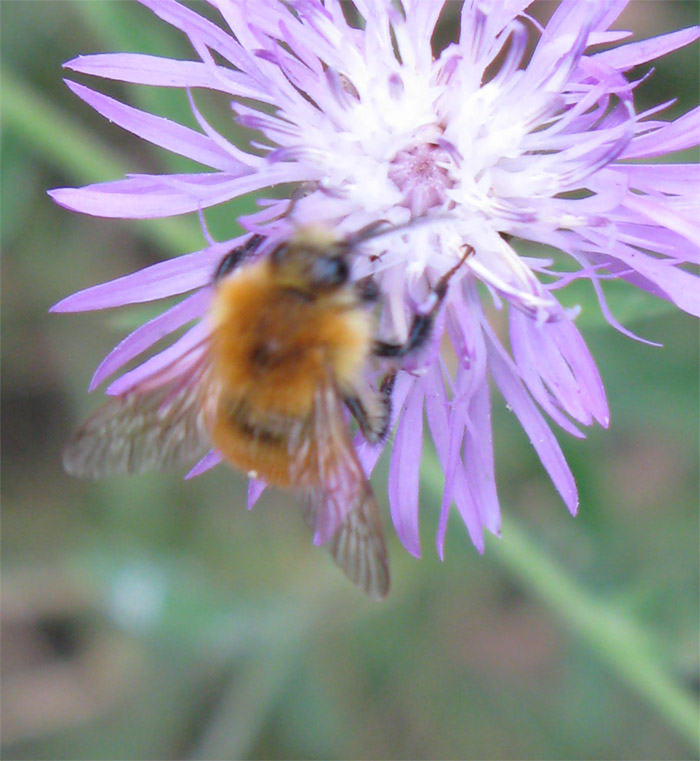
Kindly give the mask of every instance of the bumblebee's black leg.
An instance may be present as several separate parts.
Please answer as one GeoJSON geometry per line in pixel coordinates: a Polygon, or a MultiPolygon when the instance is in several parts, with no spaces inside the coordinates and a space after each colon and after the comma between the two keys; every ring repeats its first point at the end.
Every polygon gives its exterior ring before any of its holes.
{"type": "Polygon", "coordinates": [[[367,411],[361,400],[356,396],[346,396],[343,401],[357,422],[362,432],[366,439],[370,440],[373,435],[373,427],[368,415],[367,411]]]}
{"type": "Polygon", "coordinates": [[[387,220],[382,219],[371,222],[348,236],[349,245],[354,245],[363,241],[369,240],[394,228],[394,226],[387,220]]]}
{"type": "Polygon", "coordinates": [[[367,303],[374,303],[379,299],[380,293],[378,286],[371,276],[368,276],[354,282],[354,289],[360,301],[367,303]]]}
{"type": "Polygon", "coordinates": [[[235,248],[224,255],[213,275],[212,282],[216,283],[224,277],[232,272],[244,259],[253,254],[264,240],[265,236],[258,234],[254,234],[243,244],[235,248]]]}
{"type": "Polygon", "coordinates": [[[409,331],[407,339],[403,344],[390,343],[382,341],[374,341],[373,353],[377,356],[384,357],[400,358],[421,347],[429,338],[435,318],[447,292],[449,281],[452,276],[468,257],[475,252],[471,245],[465,245],[465,251],[459,262],[455,265],[440,278],[432,290],[431,296],[432,304],[427,312],[414,315],[409,331]]]}
{"type": "Polygon", "coordinates": [[[358,396],[345,396],[344,402],[357,422],[366,440],[372,443],[380,442],[386,437],[389,428],[391,415],[391,396],[397,371],[392,371],[383,379],[378,392],[372,390],[372,397],[367,397],[364,401],[358,396]]]}
{"type": "Polygon", "coordinates": [[[396,370],[391,370],[383,379],[380,385],[380,393],[385,400],[390,400],[393,390],[395,383],[397,372],[396,370]]]}

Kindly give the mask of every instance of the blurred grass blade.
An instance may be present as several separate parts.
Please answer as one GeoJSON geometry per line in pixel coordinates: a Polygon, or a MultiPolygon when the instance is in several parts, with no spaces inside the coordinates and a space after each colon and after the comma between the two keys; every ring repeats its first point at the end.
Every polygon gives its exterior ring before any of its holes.
{"type": "Polygon", "coordinates": [[[533,593],[548,605],[563,622],[599,654],[613,670],[650,704],[694,747],[700,746],[699,708],[690,692],[668,674],[650,636],[634,621],[620,612],[619,608],[595,598],[566,574],[566,570],[537,545],[517,523],[510,519],[504,521],[503,539],[490,541],[487,551],[533,593]]]}
{"type": "Polygon", "coordinates": [[[252,758],[255,743],[278,698],[298,664],[298,654],[293,646],[271,650],[259,650],[256,657],[247,662],[237,671],[201,739],[189,756],[194,759],[252,758]]]}
{"type": "MultiPolygon", "coordinates": [[[[512,518],[504,519],[501,540],[488,537],[486,555],[499,563],[519,585],[544,602],[565,625],[595,651],[608,667],[640,695],[696,750],[700,745],[699,706],[690,693],[667,673],[651,636],[617,607],[593,595],[568,575],[566,568],[558,563],[543,547],[536,544],[512,518]]],[[[443,479],[442,472],[436,460],[430,457],[423,471],[424,481],[434,499],[439,503],[443,479]]]]}
{"type": "MultiPolygon", "coordinates": [[[[123,158],[83,126],[48,101],[24,81],[16,77],[5,67],[1,80],[3,129],[10,131],[26,144],[33,153],[37,154],[58,171],[69,176],[77,185],[123,177],[129,171],[123,158]]],[[[204,241],[196,219],[171,218],[160,220],[129,220],[125,222],[137,229],[142,236],[172,255],[203,248],[204,241]]]]}

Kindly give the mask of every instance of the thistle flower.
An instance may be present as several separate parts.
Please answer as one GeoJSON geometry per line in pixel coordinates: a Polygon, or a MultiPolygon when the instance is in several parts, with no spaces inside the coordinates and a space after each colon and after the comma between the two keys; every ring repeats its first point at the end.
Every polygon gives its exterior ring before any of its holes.
{"type": "MultiPolygon", "coordinates": [[[[476,250],[453,279],[430,349],[400,373],[392,402],[397,423],[387,490],[395,528],[408,551],[419,556],[418,483],[425,415],[446,478],[436,545],[441,558],[449,509],[454,502],[477,549],[483,550],[483,531],[500,532],[492,438],[489,375],[523,427],[566,506],[574,514],[579,500],[574,479],[545,415],[569,434],[583,438],[582,426],[608,425],[609,413],[599,372],[575,324],[576,310],[563,308],[556,292],[581,277],[591,282],[608,323],[625,333],[606,306],[600,282],[615,277],[698,316],[698,278],[687,267],[698,262],[698,175],[696,165],[638,163],[698,144],[700,108],[670,122],[657,118],[668,103],[638,114],[628,70],[697,40],[697,27],[596,52],[596,47],[625,40],[630,33],[609,30],[627,0],[562,0],[544,28],[526,13],[527,0],[462,3],[458,40],[434,54],[430,42],[446,0],[355,0],[351,12],[337,0],[211,0],[217,23],[174,0],[140,0],[164,21],[186,33],[196,60],[184,61],[130,53],[82,56],[64,65],[71,71],[120,81],[186,89],[199,131],[144,112],[71,81],[66,84],[104,117],[146,140],[205,165],[207,172],[171,175],[132,175],[117,181],[51,191],[54,200],[72,210],[103,217],[151,218],[198,212],[251,192],[293,182],[307,189],[288,216],[289,200],[266,199],[257,213],[239,219],[246,231],[274,237],[287,235],[293,225],[319,220],[347,233],[383,218],[398,226],[416,219],[431,219],[364,247],[354,277],[372,276],[384,295],[381,332],[400,340],[434,280],[455,264],[466,243],[476,250]],[[231,97],[234,121],[261,135],[247,146],[234,145],[208,123],[195,105],[198,87],[231,97]],[[507,315],[510,352],[488,318],[497,312],[507,315]],[[522,240],[546,246],[556,258],[517,253],[522,240]],[[445,332],[458,359],[452,369],[437,349],[445,332]]],[[[225,252],[246,239],[247,234],[69,296],[53,308],[63,312],[103,309],[192,292],[176,305],[127,336],[100,364],[91,383],[93,389],[162,338],[206,313],[212,273],[225,252]]],[[[114,380],[106,393],[120,394],[156,373],[201,340],[204,324],[199,322],[172,345],[114,380]]],[[[381,453],[357,436],[358,452],[369,472],[381,453]]],[[[214,452],[194,472],[217,462],[214,452]]],[[[254,483],[249,496],[252,503],[261,489],[254,483]]]]}

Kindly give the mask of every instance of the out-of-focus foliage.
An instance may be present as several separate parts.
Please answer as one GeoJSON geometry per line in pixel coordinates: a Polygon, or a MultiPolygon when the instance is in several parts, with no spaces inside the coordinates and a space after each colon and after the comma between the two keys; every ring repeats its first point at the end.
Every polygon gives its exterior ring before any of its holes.
{"type": "MultiPolygon", "coordinates": [[[[437,497],[424,488],[424,560],[415,561],[391,538],[394,590],[383,605],[366,600],[312,543],[290,499],[269,492],[250,515],[245,510],[246,483],[224,467],[187,483],[176,473],[84,484],[62,474],[60,448],[76,422],[98,402],[86,397],[87,382],[96,363],[127,329],[151,313],[144,309],[75,316],[48,316],[47,307],[70,292],[200,245],[197,219],[135,225],[73,215],[51,204],[46,188],[110,179],[116,171],[159,171],[179,163],[104,122],[63,88],[60,63],[81,53],[125,49],[189,57],[181,39],[135,3],[14,1],[0,3],[3,60],[2,207],[2,337],[3,341],[2,708],[4,758],[33,758],[685,758],[698,750],[609,667],[590,643],[572,633],[547,605],[532,597],[527,582],[498,562],[494,539],[480,558],[456,520],[449,535],[445,564],[438,562],[431,544],[437,518],[437,497]]],[[[647,298],[612,297],[620,315],[635,332],[664,344],[662,349],[637,344],[615,333],[599,319],[590,292],[581,294],[586,336],[605,380],[612,409],[611,431],[594,430],[584,442],[561,440],[581,490],[580,515],[571,520],[544,476],[527,441],[503,405],[496,405],[496,446],[502,510],[518,518],[550,558],[596,600],[637,624],[661,666],[689,697],[698,690],[698,347],[696,322],[647,298]]],[[[679,96],[686,109],[697,97],[697,53],[691,49],[664,60],[642,91],[642,106],[679,96]]],[[[635,2],[621,22],[644,37],[696,23],[696,2],[635,2]]],[[[113,85],[110,92],[193,123],[183,94],[113,85]]],[[[207,216],[211,231],[230,230],[238,209],[225,208],[207,216]]]]}

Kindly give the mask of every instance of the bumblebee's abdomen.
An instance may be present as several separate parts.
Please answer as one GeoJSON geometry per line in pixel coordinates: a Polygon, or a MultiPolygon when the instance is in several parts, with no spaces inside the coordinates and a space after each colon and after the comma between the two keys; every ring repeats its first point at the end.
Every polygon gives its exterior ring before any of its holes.
{"type": "Polygon", "coordinates": [[[264,412],[251,406],[247,401],[224,393],[219,400],[219,406],[211,433],[212,443],[228,462],[253,477],[265,479],[268,483],[283,487],[301,486],[292,469],[291,440],[297,438],[303,438],[305,421],[264,412]]]}

